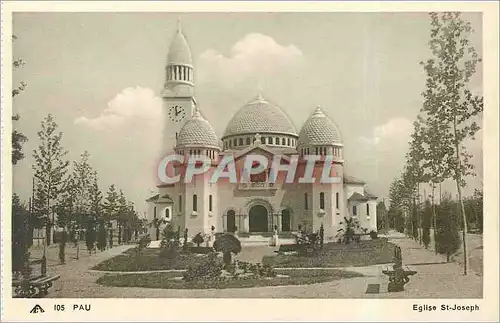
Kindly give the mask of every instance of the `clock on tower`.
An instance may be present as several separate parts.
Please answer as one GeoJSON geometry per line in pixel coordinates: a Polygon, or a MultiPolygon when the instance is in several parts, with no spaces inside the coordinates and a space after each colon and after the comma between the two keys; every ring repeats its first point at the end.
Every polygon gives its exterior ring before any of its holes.
{"type": "Polygon", "coordinates": [[[169,112],[168,112],[170,120],[176,122],[180,122],[184,120],[186,116],[186,110],[183,106],[177,105],[173,105],[169,107],[169,112]]]}

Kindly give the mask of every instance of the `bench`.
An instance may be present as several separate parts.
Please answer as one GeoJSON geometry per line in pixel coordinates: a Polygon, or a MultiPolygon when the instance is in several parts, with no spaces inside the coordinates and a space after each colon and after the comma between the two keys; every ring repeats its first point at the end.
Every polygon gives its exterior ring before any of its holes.
{"type": "Polygon", "coordinates": [[[28,277],[23,277],[19,279],[13,279],[12,284],[13,289],[15,298],[42,298],[48,294],[48,289],[52,286],[54,281],[58,280],[61,277],[58,275],[47,275],[47,270],[46,259],[44,256],[43,258],[30,261],[29,264],[30,268],[33,268],[33,265],[40,265],[40,274],[36,275],[31,275],[28,277]]]}

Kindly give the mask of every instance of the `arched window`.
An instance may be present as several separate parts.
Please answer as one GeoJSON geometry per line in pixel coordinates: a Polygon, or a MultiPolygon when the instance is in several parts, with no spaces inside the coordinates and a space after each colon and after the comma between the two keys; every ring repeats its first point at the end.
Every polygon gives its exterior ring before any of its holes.
{"type": "Polygon", "coordinates": [[[261,140],[262,144],[266,144],[266,140],[267,138],[266,137],[262,137],[261,140]]]}
{"type": "Polygon", "coordinates": [[[336,209],[339,209],[339,194],[337,191],[336,196],[336,209]]]}
{"type": "Polygon", "coordinates": [[[279,138],[280,137],[276,137],[275,140],[275,144],[278,145],[279,145],[279,141],[280,143],[279,138]]]}
{"type": "Polygon", "coordinates": [[[324,209],[325,207],[325,199],[324,192],[321,192],[320,195],[320,209],[324,209]]]}
{"type": "Polygon", "coordinates": [[[352,209],[353,215],[353,216],[357,216],[357,207],[355,204],[352,209]]]}
{"type": "Polygon", "coordinates": [[[286,144],[286,139],[284,138],[282,138],[282,145],[285,146],[286,144]]]}
{"type": "Polygon", "coordinates": [[[235,146],[235,148],[238,144],[237,145],[237,141],[236,137],[233,141],[233,146],[235,146]]]}
{"type": "Polygon", "coordinates": [[[246,140],[246,145],[250,145],[250,138],[247,137],[246,140]]]}
{"type": "Polygon", "coordinates": [[[212,195],[209,195],[209,209],[210,213],[212,210],[213,203],[212,205],[213,202],[212,199],[212,195]]]}
{"type": "Polygon", "coordinates": [[[288,138],[287,141],[287,145],[290,146],[291,144],[290,138],[288,138]]]}
{"type": "Polygon", "coordinates": [[[239,146],[242,146],[243,144],[243,138],[239,138],[239,146]]]}
{"type": "Polygon", "coordinates": [[[154,214],[154,219],[158,218],[157,217],[157,209],[158,208],[154,207],[154,211],[153,216],[154,214]]]}
{"type": "Polygon", "coordinates": [[[369,206],[370,206],[367,202],[366,209],[366,215],[369,216],[370,214],[370,210],[369,206]]]}
{"type": "Polygon", "coordinates": [[[308,210],[308,195],[306,192],[304,195],[304,209],[307,210],[308,210]]]}
{"type": "Polygon", "coordinates": [[[197,209],[197,196],[195,193],[193,196],[192,207],[194,212],[195,211],[196,213],[197,209]]]}
{"type": "Polygon", "coordinates": [[[170,208],[167,207],[165,210],[165,217],[166,219],[170,219],[170,208]]]}
{"type": "Polygon", "coordinates": [[[182,195],[179,195],[178,202],[179,206],[178,204],[178,208],[179,212],[182,212],[182,195]]]}
{"type": "Polygon", "coordinates": [[[271,144],[275,144],[274,143],[273,137],[269,137],[269,142],[267,143],[271,144]]]}

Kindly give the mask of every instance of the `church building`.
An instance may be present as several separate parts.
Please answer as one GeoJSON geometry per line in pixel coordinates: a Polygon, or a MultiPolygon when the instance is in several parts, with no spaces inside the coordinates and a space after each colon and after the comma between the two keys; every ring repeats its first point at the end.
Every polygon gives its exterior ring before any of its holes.
{"type": "MultiPolygon", "coordinates": [[[[288,183],[284,181],[286,174],[279,174],[275,182],[269,181],[269,170],[257,175],[251,175],[250,181],[234,183],[222,180],[212,184],[206,175],[195,176],[193,181],[158,185],[158,193],[148,199],[148,220],[151,224],[156,219],[171,223],[175,229],[188,229],[190,239],[198,233],[209,234],[214,227],[216,232],[236,232],[242,235],[261,234],[272,231],[276,228],[280,233],[301,230],[317,232],[323,224],[325,240],[333,240],[345,217],[356,217],[361,227],[368,231],[377,230],[376,197],[367,190],[364,182],[349,176],[344,172],[343,144],[340,132],[334,121],[319,107],[303,107],[312,111],[298,132],[283,110],[260,94],[248,102],[242,102],[242,107],[232,117],[219,139],[209,121],[203,117],[202,108],[198,109],[195,97],[195,70],[189,45],[179,25],[169,49],[167,59],[165,83],[162,95],[164,106],[164,133],[162,153],[174,152],[187,157],[195,155],[208,157],[211,161],[209,173],[215,169],[219,161],[225,156],[230,155],[234,158],[237,170],[241,169],[244,158],[249,154],[260,154],[271,161],[275,155],[285,156],[283,163],[294,156],[303,157],[308,155],[327,156],[332,159],[332,170],[341,181],[333,183],[302,183],[295,181],[288,183]]],[[[156,239],[153,226],[150,230],[152,240],[156,239]]],[[[322,168],[322,161],[318,160],[316,171],[322,168]]],[[[299,163],[298,172],[304,171],[299,163]]]]}

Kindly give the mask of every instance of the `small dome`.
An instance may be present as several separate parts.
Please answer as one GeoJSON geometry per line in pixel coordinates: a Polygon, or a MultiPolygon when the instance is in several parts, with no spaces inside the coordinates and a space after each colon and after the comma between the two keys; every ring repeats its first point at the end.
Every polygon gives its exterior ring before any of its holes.
{"type": "Polygon", "coordinates": [[[180,27],[180,22],[178,28],[170,47],[167,58],[168,65],[187,65],[192,67],[193,63],[190,49],[187,41],[180,27]]]}
{"type": "Polygon", "coordinates": [[[213,129],[208,121],[202,117],[198,109],[196,109],[192,119],[187,121],[181,129],[178,136],[177,143],[177,147],[184,147],[188,146],[197,147],[208,147],[218,149],[220,144],[218,139],[213,129]]]}
{"type": "Polygon", "coordinates": [[[295,128],[286,114],[278,107],[268,102],[260,94],[258,97],[245,105],[235,114],[228,124],[223,137],[246,134],[254,134],[258,133],[262,134],[269,133],[285,134],[297,136],[295,128]]]}
{"type": "Polygon", "coordinates": [[[298,146],[305,145],[332,145],[336,143],[341,143],[340,133],[335,123],[327,116],[323,112],[319,106],[312,115],[308,119],[305,123],[300,132],[298,142],[298,146]]]}

